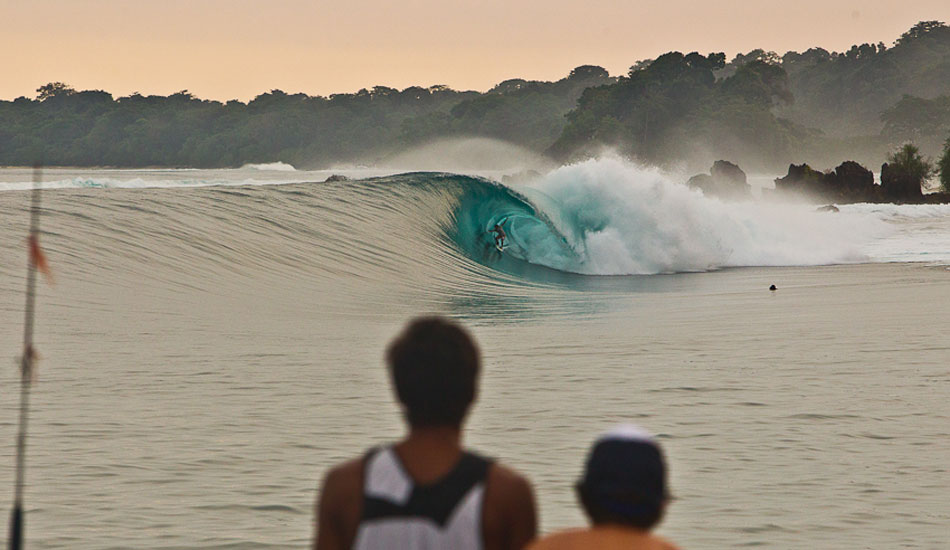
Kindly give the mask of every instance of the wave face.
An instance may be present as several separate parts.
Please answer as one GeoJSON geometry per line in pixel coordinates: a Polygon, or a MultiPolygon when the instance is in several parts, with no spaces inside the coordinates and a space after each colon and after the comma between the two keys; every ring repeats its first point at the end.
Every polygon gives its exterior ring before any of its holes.
{"type": "MultiPolygon", "coordinates": [[[[89,173],[48,173],[49,200],[75,216],[72,233],[85,234],[85,224],[94,219],[101,231],[92,247],[109,242],[111,223],[127,212],[113,229],[117,255],[127,244],[122,236],[134,232],[138,240],[160,239],[149,246],[187,249],[207,235],[230,236],[228,248],[222,248],[216,263],[247,271],[248,262],[265,270],[287,262],[271,253],[268,238],[294,246],[290,253],[316,275],[337,278],[346,273],[385,284],[395,278],[420,289],[443,284],[459,296],[489,285],[488,294],[497,293],[499,283],[547,282],[577,275],[644,275],[703,271],[742,266],[798,266],[887,261],[950,262],[950,206],[848,205],[835,214],[817,212],[814,206],[760,202],[730,203],[706,197],[658,172],[617,160],[601,159],[559,168],[526,183],[505,185],[484,177],[422,172],[327,183],[323,173],[299,173],[299,177],[315,177],[315,184],[283,177],[248,180],[244,171],[97,171],[89,173]],[[495,249],[490,228],[504,219],[509,244],[503,253],[495,249]],[[174,218],[178,228],[195,227],[193,233],[169,234],[163,223],[174,218]]],[[[11,216],[17,213],[13,190],[29,188],[29,171],[3,170],[0,177],[16,176],[16,180],[0,185],[11,216]]]]}
{"type": "Polygon", "coordinates": [[[616,160],[596,160],[561,168],[529,184],[513,189],[481,180],[470,180],[458,208],[458,224],[454,239],[470,256],[485,262],[502,255],[493,249],[490,228],[503,219],[510,243],[503,255],[534,265],[585,275],[619,275],[694,272],[734,266],[769,266],[814,265],[864,261],[863,244],[888,234],[891,229],[876,216],[867,216],[857,211],[834,215],[816,212],[811,207],[756,203],[727,203],[706,197],[656,172],[616,160]]]}

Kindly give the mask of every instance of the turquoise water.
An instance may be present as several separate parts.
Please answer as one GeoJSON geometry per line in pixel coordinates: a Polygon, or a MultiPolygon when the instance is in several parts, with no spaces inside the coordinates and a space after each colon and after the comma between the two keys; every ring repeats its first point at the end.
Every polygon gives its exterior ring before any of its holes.
{"type": "MultiPolygon", "coordinates": [[[[670,457],[676,501],[660,531],[685,547],[943,548],[950,519],[946,459],[950,452],[946,326],[950,326],[950,211],[946,207],[848,206],[837,216],[816,213],[810,205],[715,202],[679,186],[664,175],[609,160],[560,169],[533,181],[503,187],[491,176],[415,173],[344,182],[310,183],[327,175],[277,171],[50,171],[51,189],[44,195],[43,240],[58,283],[40,289],[36,341],[43,357],[34,394],[27,478],[27,537],[30,548],[304,548],[311,538],[315,488],[329,465],[402,433],[381,362],[383,346],[412,314],[446,314],[472,327],[487,360],[482,393],[468,429],[468,443],[527,473],[536,486],[545,531],[582,523],[570,490],[591,439],[615,422],[634,421],[659,434],[670,457]],[[499,255],[486,230],[500,217],[509,217],[510,248],[499,255]]],[[[12,362],[20,346],[24,275],[28,171],[0,170],[0,295],[1,349],[9,350],[10,368],[1,371],[0,484],[12,485],[17,376],[12,362]]]]}

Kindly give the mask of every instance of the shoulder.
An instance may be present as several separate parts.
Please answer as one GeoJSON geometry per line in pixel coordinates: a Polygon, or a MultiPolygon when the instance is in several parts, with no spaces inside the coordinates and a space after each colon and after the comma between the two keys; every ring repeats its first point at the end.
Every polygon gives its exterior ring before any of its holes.
{"type": "Polygon", "coordinates": [[[361,457],[337,465],[331,468],[325,475],[322,486],[321,495],[334,497],[332,500],[351,494],[359,495],[362,490],[362,479],[365,459],[361,457]]]}
{"type": "Polygon", "coordinates": [[[537,535],[537,519],[535,501],[532,487],[526,477],[503,465],[493,462],[488,469],[483,505],[483,526],[486,549],[521,549],[537,535]]]}
{"type": "Polygon", "coordinates": [[[362,512],[362,485],[364,458],[359,458],[338,465],[332,468],[325,474],[316,504],[316,534],[314,540],[314,548],[318,550],[337,550],[351,547],[362,512]]]}
{"type": "Polygon", "coordinates": [[[332,468],[325,474],[317,501],[317,521],[325,526],[332,526],[339,531],[344,533],[355,530],[362,512],[362,494],[364,458],[358,458],[340,464],[332,468]]]}
{"type": "Polygon", "coordinates": [[[676,546],[661,537],[646,532],[632,531],[625,529],[595,527],[572,529],[551,534],[537,540],[528,546],[526,550],[586,550],[595,548],[601,550],[624,549],[653,550],[680,550],[676,546]]]}
{"type": "Polygon", "coordinates": [[[533,493],[531,485],[526,477],[512,469],[499,463],[495,462],[489,466],[487,477],[487,486],[490,491],[501,496],[531,496],[533,493]]]}
{"type": "Polygon", "coordinates": [[[654,540],[656,541],[657,545],[660,550],[680,550],[680,548],[676,545],[670,541],[662,537],[655,535],[653,535],[654,540]]]}
{"type": "Polygon", "coordinates": [[[525,550],[568,550],[578,548],[582,548],[590,541],[585,540],[584,535],[586,531],[582,529],[573,529],[547,535],[537,539],[527,546],[525,550]]]}

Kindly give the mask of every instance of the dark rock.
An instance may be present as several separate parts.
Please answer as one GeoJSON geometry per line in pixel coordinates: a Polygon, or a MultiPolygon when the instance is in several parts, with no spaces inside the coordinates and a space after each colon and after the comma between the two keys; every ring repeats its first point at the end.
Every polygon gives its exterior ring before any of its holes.
{"type": "Polygon", "coordinates": [[[747,182],[746,174],[736,165],[728,161],[717,160],[710,169],[710,174],[699,174],[689,179],[687,185],[692,188],[701,190],[704,195],[728,199],[742,199],[751,197],[751,187],[747,182]]]}
{"type": "Polygon", "coordinates": [[[831,183],[835,189],[837,193],[845,198],[850,197],[871,199],[878,191],[878,187],[875,185],[873,173],[868,169],[853,161],[846,161],[835,169],[831,183]]]}
{"type": "Polygon", "coordinates": [[[693,176],[687,181],[687,185],[691,188],[699,190],[706,194],[711,194],[711,191],[707,193],[707,190],[711,190],[715,187],[715,181],[711,175],[707,174],[698,174],[693,176]]]}
{"type": "Polygon", "coordinates": [[[826,205],[821,207],[820,207],[815,211],[820,212],[831,212],[836,213],[840,211],[839,208],[834,205],[826,205]]]}
{"type": "MultiPolygon", "coordinates": [[[[854,161],[846,161],[830,172],[824,173],[816,171],[806,164],[798,165],[790,165],[787,176],[775,180],[775,195],[790,194],[800,195],[818,202],[831,202],[842,204],[861,202],[882,203],[944,204],[950,202],[950,193],[933,193],[924,195],[918,182],[903,175],[886,164],[882,166],[881,185],[874,184],[873,173],[854,161]]],[[[819,211],[833,211],[825,207],[821,207],[819,211]]]]}
{"type": "Polygon", "coordinates": [[[721,160],[716,160],[710,170],[710,174],[715,180],[726,183],[731,183],[734,187],[748,186],[746,174],[737,165],[727,161],[721,160]]]}
{"type": "Polygon", "coordinates": [[[826,189],[825,174],[815,170],[806,164],[796,165],[790,163],[787,175],[782,178],[774,179],[776,191],[784,193],[794,193],[808,195],[823,195],[826,189]]]}
{"type": "Polygon", "coordinates": [[[788,174],[784,177],[775,180],[776,190],[783,193],[795,193],[819,202],[831,201],[839,203],[870,202],[880,202],[881,188],[874,184],[873,173],[856,162],[846,161],[830,172],[823,173],[813,169],[806,164],[789,166],[788,174]]]}
{"type": "Polygon", "coordinates": [[[327,182],[334,182],[349,181],[349,178],[345,176],[335,174],[330,176],[324,181],[327,182]]]}
{"type": "Polygon", "coordinates": [[[950,203],[950,193],[944,192],[936,192],[932,193],[926,194],[921,197],[921,202],[928,204],[946,204],[950,203]]]}

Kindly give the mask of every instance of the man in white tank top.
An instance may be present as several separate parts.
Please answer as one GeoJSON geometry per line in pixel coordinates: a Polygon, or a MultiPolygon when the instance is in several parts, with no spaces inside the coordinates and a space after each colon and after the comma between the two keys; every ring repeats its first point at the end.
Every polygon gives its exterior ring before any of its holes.
{"type": "Polygon", "coordinates": [[[365,456],[334,467],[325,477],[317,506],[314,550],[520,550],[536,535],[536,514],[532,488],[525,478],[502,465],[465,450],[461,443],[463,422],[477,394],[480,359],[478,348],[467,332],[455,324],[439,318],[422,318],[412,321],[386,352],[392,382],[409,428],[408,436],[394,445],[372,449],[365,456]]]}

